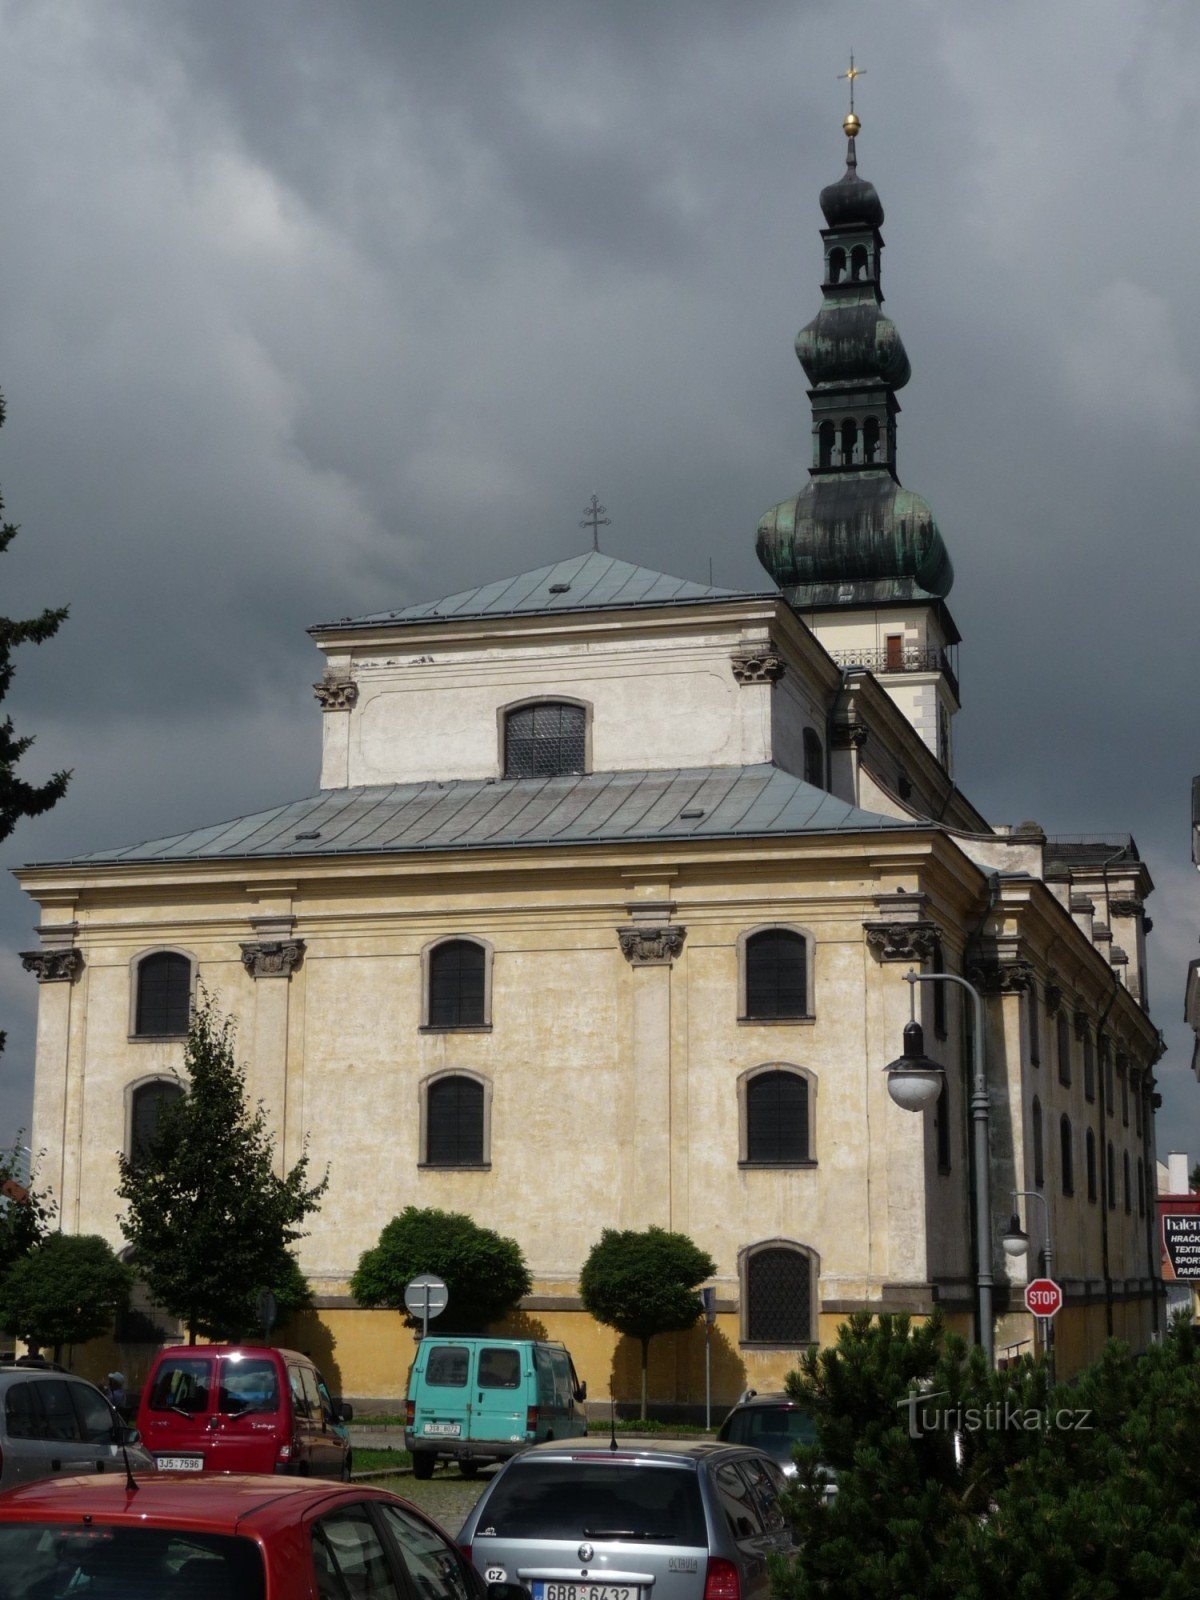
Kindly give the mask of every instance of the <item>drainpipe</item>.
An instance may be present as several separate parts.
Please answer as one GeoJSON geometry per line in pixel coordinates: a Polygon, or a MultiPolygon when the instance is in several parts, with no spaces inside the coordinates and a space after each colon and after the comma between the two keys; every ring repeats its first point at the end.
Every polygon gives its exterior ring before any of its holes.
{"type": "MultiPolygon", "coordinates": [[[[1109,1209],[1106,1125],[1107,1121],[1107,1085],[1108,1075],[1104,1070],[1104,1051],[1102,1047],[1106,1036],[1106,1024],[1121,985],[1115,975],[1111,973],[1112,989],[1107,1004],[1097,1026],[1097,1072],[1099,1079],[1099,1093],[1097,1097],[1099,1136],[1098,1160],[1100,1171],[1100,1188],[1102,1255],[1102,1271],[1104,1284],[1107,1336],[1111,1338],[1114,1331],[1113,1292],[1110,1268],[1108,1216],[1109,1209]]],[[[1114,1082],[1116,1062],[1111,1060],[1111,1071],[1114,1082]]]]}

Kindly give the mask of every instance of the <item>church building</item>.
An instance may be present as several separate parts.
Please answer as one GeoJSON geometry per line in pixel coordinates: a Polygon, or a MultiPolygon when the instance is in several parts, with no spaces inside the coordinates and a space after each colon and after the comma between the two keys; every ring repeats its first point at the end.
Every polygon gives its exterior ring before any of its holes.
{"type": "MultiPolygon", "coordinates": [[[[852,114],[846,174],[823,191],[821,308],[795,341],[812,403],[812,463],[802,488],[761,517],[756,548],[770,582],[743,593],[654,572],[595,550],[449,597],[314,626],[323,748],[319,790],[287,805],[164,839],[24,867],[17,876],[40,908],[39,947],[22,958],[40,985],[33,1142],[67,1230],[104,1232],[119,1249],[117,1166],[179,1084],[190,1004],[198,979],[238,1024],[238,1049],[288,1165],[307,1147],[331,1185],[299,1253],[317,1305],[278,1336],[313,1353],[348,1397],[400,1398],[413,1345],[397,1314],[356,1307],[348,1279],[385,1224],[407,1204],[461,1211],[521,1243],[535,1286],[507,1326],[566,1340],[593,1398],[636,1395],[639,1355],[582,1311],[577,1274],[602,1229],[660,1226],[687,1234],[716,1260],[713,1401],[772,1387],[853,1310],[933,1312],[1006,1358],[1041,1339],[1022,1297],[1048,1243],[1066,1304],[1055,1321],[1060,1375],[1095,1357],[1111,1332],[1144,1348],[1160,1318],[1153,1198],[1156,1029],[1147,1012],[1144,902],[1153,885],[1130,836],[1050,838],[1034,824],[990,824],[954,782],[954,726],[960,705],[950,557],[929,505],[897,476],[898,395],[911,369],[881,292],[882,204],[858,172],[852,114]],[[944,1075],[932,1105],[913,1113],[888,1092],[912,1006],[944,1075]],[[907,970],[965,978],[983,998],[987,1163],[977,1166],[971,994],[957,982],[904,982],[907,970]],[[1001,1248],[1014,1209],[1030,1241],[1024,1258],[1001,1248]]],[[[704,1400],[701,1328],[652,1345],[651,1398],[664,1405],[704,1400]]],[[[120,1366],[136,1380],[152,1356],[152,1318],[118,1328],[120,1366]]]]}

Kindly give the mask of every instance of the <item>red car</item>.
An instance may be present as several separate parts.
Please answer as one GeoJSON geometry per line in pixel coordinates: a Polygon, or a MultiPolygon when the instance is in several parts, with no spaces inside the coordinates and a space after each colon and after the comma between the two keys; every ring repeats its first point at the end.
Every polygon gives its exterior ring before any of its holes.
{"type": "Polygon", "coordinates": [[[484,1584],[445,1534],[411,1505],[384,1490],[291,1478],[158,1474],[143,1478],[135,1487],[119,1474],[42,1481],[0,1494],[0,1594],[11,1600],[246,1600],[486,1600],[484,1584]]]}

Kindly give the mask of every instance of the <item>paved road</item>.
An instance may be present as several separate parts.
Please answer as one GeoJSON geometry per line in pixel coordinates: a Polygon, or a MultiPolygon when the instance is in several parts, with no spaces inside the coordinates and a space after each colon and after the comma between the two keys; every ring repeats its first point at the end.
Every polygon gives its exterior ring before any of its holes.
{"type": "Polygon", "coordinates": [[[418,1505],[442,1525],[452,1537],[456,1537],[464,1521],[485,1487],[492,1473],[486,1471],[474,1480],[463,1479],[455,1468],[439,1467],[431,1480],[419,1481],[409,1474],[384,1480],[373,1480],[374,1484],[388,1489],[418,1505]]]}

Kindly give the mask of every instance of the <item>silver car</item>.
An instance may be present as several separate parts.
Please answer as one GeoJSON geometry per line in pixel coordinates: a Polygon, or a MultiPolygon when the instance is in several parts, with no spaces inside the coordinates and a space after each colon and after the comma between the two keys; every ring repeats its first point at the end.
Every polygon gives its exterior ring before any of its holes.
{"type": "Polygon", "coordinates": [[[0,1490],[33,1480],[86,1473],[125,1471],[125,1452],[136,1475],[155,1471],[153,1459],[139,1444],[137,1431],[127,1426],[98,1388],[85,1380],[60,1371],[32,1366],[0,1366],[0,1490]]]}
{"type": "Polygon", "coordinates": [[[786,1483],[780,1467],[762,1451],[716,1443],[639,1442],[635,1445],[593,1439],[542,1443],[509,1461],[493,1479],[463,1526],[459,1539],[487,1584],[520,1585],[533,1600],[768,1600],[768,1557],[793,1549],[790,1530],[779,1504],[786,1483]]]}

